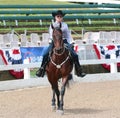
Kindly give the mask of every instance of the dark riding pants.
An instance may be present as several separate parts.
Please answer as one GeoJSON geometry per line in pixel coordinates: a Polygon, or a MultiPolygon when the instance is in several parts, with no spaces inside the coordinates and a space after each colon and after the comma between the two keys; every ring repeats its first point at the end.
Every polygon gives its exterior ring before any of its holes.
{"type": "Polygon", "coordinates": [[[50,50],[51,52],[53,48],[53,40],[49,45],[49,46],[45,52],[44,52],[42,64],[43,66],[44,62],[45,62],[49,60],[48,58],[50,50]]]}

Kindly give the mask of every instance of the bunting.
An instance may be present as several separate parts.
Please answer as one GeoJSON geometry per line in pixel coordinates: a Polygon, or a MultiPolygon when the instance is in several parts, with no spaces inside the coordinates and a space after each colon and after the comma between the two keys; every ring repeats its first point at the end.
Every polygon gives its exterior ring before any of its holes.
{"type": "MultiPolygon", "coordinates": [[[[20,50],[19,48],[15,49],[4,49],[3,52],[3,56],[2,56],[4,61],[6,65],[22,64],[22,59],[21,55],[20,50]]],[[[23,78],[24,74],[23,70],[21,69],[16,69],[12,70],[9,70],[10,74],[14,76],[15,78],[19,79],[23,78]]]]}
{"type": "MultiPolygon", "coordinates": [[[[110,59],[112,54],[116,55],[116,58],[120,58],[120,45],[113,45],[115,44],[111,45],[103,45],[93,44],[93,46],[95,50],[96,54],[99,60],[100,59],[110,59]]],[[[108,64],[102,64],[102,66],[106,69],[110,71],[110,65],[108,64]]],[[[117,66],[120,66],[120,63],[118,63],[117,66]]]]}

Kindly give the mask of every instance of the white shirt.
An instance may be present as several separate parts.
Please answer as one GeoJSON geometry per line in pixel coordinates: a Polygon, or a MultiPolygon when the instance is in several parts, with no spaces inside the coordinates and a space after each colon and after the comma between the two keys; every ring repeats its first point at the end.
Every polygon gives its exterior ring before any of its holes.
{"type": "MultiPolygon", "coordinates": [[[[63,39],[67,39],[67,42],[70,43],[71,43],[71,39],[72,40],[70,29],[69,31],[68,26],[65,22],[61,22],[61,28],[63,35],[63,39]]],[[[52,37],[53,29],[52,29],[50,24],[49,31],[50,39],[54,39],[52,37]]],[[[54,22],[53,25],[53,27],[60,27],[60,23],[56,22],[54,22]]]]}

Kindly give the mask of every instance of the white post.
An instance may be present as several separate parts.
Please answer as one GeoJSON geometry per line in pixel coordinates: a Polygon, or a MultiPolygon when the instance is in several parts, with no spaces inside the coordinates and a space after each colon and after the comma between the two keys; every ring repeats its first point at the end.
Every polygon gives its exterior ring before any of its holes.
{"type": "Polygon", "coordinates": [[[79,20],[77,18],[76,20],[77,26],[79,24],[79,20]]]}
{"type": "Polygon", "coordinates": [[[82,41],[84,37],[84,28],[82,28],[82,41]]]}
{"type": "Polygon", "coordinates": [[[25,36],[27,34],[27,30],[25,28],[24,32],[25,36]]]}
{"type": "Polygon", "coordinates": [[[6,26],[6,21],[4,19],[3,22],[4,26],[6,26]]]}
{"type": "Polygon", "coordinates": [[[113,18],[113,23],[116,24],[116,20],[117,19],[113,18]]]}
{"type": "MultiPolygon", "coordinates": [[[[117,63],[111,63],[110,66],[110,72],[113,73],[117,73],[117,63]]],[[[112,54],[111,55],[111,59],[116,59],[116,55],[114,53],[112,54]]]]}
{"type": "Polygon", "coordinates": [[[42,27],[42,23],[43,24],[41,19],[40,18],[39,22],[42,27]]]}
{"type": "MultiPolygon", "coordinates": [[[[24,79],[29,79],[30,77],[30,69],[28,68],[24,68],[24,79]]],[[[24,64],[29,64],[29,59],[27,58],[28,59],[24,59],[24,64]]]]}
{"type": "Polygon", "coordinates": [[[18,25],[18,20],[15,20],[15,23],[17,27],[18,25]]]}
{"type": "Polygon", "coordinates": [[[88,19],[89,24],[91,25],[92,24],[91,19],[88,19]]]}

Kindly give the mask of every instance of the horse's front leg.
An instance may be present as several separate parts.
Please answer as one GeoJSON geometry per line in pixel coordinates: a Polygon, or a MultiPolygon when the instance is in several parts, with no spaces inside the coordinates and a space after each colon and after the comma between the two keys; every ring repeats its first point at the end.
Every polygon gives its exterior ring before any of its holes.
{"type": "Polygon", "coordinates": [[[66,86],[66,82],[67,84],[68,80],[66,76],[64,79],[63,77],[61,89],[60,95],[61,94],[60,106],[60,110],[64,111],[63,110],[64,101],[64,97],[66,86]]]}
{"type": "Polygon", "coordinates": [[[56,106],[55,101],[56,103],[55,95],[55,91],[52,87],[53,94],[52,99],[52,109],[55,110],[56,108],[56,106]]]}
{"type": "Polygon", "coordinates": [[[57,86],[53,86],[53,88],[52,86],[53,92],[52,105],[53,106],[57,105],[55,103],[56,100],[55,99],[55,93],[57,97],[57,103],[58,109],[57,107],[58,111],[60,108],[60,92],[58,88],[58,84],[57,86]]]}
{"type": "Polygon", "coordinates": [[[57,97],[57,101],[58,111],[60,108],[60,92],[57,86],[57,89],[55,89],[57,97]]]}
{"type": "Polygon", "coordinates": [[[61,95],[60,106],[60,110],[63,110],[64,100],[65,89],[65,85],[62,85],[61,90],[61,95]]]}
{"type": "Polygon", "coordinates": [[[64,103],[64,99],[65,89],[65,85],[62,85],[60,95],[61,95],[60,104],[58,111],[59,114],[63,115],[64,113],[63,107],[64,103]]]}

